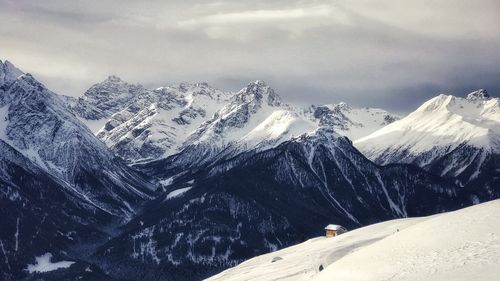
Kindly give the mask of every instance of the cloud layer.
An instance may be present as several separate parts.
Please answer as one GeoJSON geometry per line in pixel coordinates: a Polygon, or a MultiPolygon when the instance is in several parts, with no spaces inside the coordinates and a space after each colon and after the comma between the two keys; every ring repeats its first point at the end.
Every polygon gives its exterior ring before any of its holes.
{"type": "Polygon", "coordinates": [[[93,83],[102,80],[109,74],[116,74],[131,82],[139,82],[148,86],[157,86],[184,81],[206,81],[220,88],[235,90],[256,79],[266,80],[286,98],[293,101],[308,103],[330,103],[344,101],[357,105],[378,106],[397,111],[409,111],[424,100],[441,92],[462,95],[477,88],[487,88],[492,95],[500,95],[500,2],[493,0],[468,1],[464,0],[416,1],[382,0],[242,1],[212,1],[196,0],[174,1],[69,1],[57,0],[43,1],[0,0],[0,59],[8,59],[23,69],[32,73],[57,92],[78,96],[93,83]]]}

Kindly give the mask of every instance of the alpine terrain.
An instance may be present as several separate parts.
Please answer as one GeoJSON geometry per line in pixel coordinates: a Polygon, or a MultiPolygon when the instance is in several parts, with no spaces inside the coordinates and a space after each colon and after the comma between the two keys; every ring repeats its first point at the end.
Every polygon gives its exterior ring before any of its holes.
{"type": "MultiPolygon", "coordinates": [[[[151,89],[112,76],[92,86],[78,98],[54,94],[31,75],[23,73],[8,61],[0,63],[0,185],[0,268],[2,280],[201,280],[253,257],[282,249],[322,234],[324,226],[330,223],[340,224],[351,230],[382,221],[437,214],[498,198],[498,99],[489,97],[483,90],[473,93],[465,99],[449,96],[438,96],[408,116],[402,118],[381,109],[352,107],[344,103],[304,106],[287,103],[272,87],[260,80],[249,83],[238,92],[221,91],[203,83],[183,83],[151,89]]],[[[391,234],[395,226],[382,228],[357,246],[368,245],[391,234]]],[[[398,228],[402,229],[424,219],[397,221],[398,228]]],[[[329,263],[352,246],[345,246],[329,263]]]]}

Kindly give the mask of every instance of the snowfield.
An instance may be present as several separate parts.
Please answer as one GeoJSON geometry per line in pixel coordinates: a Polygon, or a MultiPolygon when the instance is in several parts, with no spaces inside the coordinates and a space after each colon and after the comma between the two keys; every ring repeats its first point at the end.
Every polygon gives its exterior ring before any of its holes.
{"type": "Polygon", "coordinates": [[[500,273],[500,200],[496,200],[457,211],[426,217],[393,220],[360,228],[333,238],[320,237],[309,240],[301,244],[251,259],[208,279],[212,281],[277,280],[292,280],[337,281],[386,280],[410,281],[423,280],[427,281],[460,280],[498,280],[500,273]]]}

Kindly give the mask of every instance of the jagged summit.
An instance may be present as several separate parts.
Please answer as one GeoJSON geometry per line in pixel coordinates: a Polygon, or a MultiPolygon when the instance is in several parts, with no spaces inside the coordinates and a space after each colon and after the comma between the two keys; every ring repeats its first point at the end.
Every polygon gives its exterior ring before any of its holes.
{"type": "Polygon", "coordinates": [[[16,66],[7,60],[3,63],[0,59],[0,86],[6,83],[12,82],[20,76],[24,74],[22,71],[15,67],[16,66]]]}
{"type": "Polygon", "coordinates": [[[479,90],[472,92],[469,94],[468,94],[466,99],[469,100],[486,100],[491,98],[487,91],[483,89],[479,89],[479,90]]]}
{"type": "Polygon", "coordinates": [[[113,114],[127,106],[131,99],[143,93],[149,91],[141,85],[130,84],[115,75],[112,75],[103,81],[92,86],[86,91],[82,97],[78,98],[72,109],[81,118],[89,120],[97,120],[110,117],[113,114]]]}
{"type": "Polygon", "coordinates": [[[237,94],[234,101],[241,103],[251,102],[255,100],[258,104],[259,103],[264,100],[269,106],[281,106],[281,97],[270,87],[262,80],[257,80],[250,83],[237,94]]]}
{"type": "Polygon", "coordinates": [[[281,108],[283,109],[287,106],[282,104],[280,96],[262,80],[258,80],[250,83],[229,99],[227,103],[219,110],[214,114],[212,118],[203,124],[194,132],[188,138],[184,146],[188,146],[193,144],[208,143],[216,146],[223,147],[232,142],[236,142],[252,131],[255,126],[261,123],[275,111],[281,108]]]}

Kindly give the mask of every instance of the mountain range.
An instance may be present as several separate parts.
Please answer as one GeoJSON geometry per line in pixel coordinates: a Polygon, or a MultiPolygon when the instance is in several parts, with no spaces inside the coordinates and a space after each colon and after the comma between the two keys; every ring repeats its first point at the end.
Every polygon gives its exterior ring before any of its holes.
{"type": "Polygon", "coordinates": [[[113,75],[94,85],[78,98],[53,93],[31,75],[24,73],[7,61],[0,64],[0,214],[4,227],[0,231],[0,268],[4,280],[200,280],[252,257],[289,246],[320,234],[324,225],[334,222],[350,229],[389,219],[428,215],[453,210],[499,197],[498,135],[500,104],[483,90],[472,93],[466,98],[441,95],[427,102],[414,112],[403,118],[380,109],[352,107],[344,103],[303,107],[287,103],[265,82],[257,80],[235,93],[215,89],[204,83],[184,83],[152,89],[128,83],[113,75]],[[28,271],[28,266],[49,256],[72,266],[48,272],[28,271]]]}

